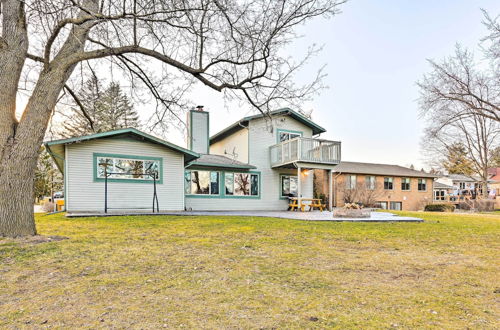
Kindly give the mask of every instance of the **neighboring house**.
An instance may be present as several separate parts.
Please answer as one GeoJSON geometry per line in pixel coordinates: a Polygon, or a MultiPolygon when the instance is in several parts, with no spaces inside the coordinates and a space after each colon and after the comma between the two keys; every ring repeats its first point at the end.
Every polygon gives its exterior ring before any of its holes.
{"type": "Polygon", "coordinates": [[[64,175],[66,207],[67,212],[103,212],[106,204],[108,210],[126,210],[153,209],[153,190],[157,192],[159,211],[186,210],[287,210],[289,197],[307,198],[313,197],[313,169],[324,169],[331,173],[340,161],[340,143],[314,138],[326,130],[302,115],[288,108],[272,111],[269,116],[259,115],[246,117],[209,138],[209,113],[200,108],[188,112],[188,150],[134,129],[125,129],[75,138],[52,141],[44,143],[64,175]],[[155,181],[154,173],[159,173],[155,181]]]}
{"type": "MultiPolygon", "coordinates": [[[[356,202],[364,204],[373,204],[383,209],[400,210],[418,210],[423,208],[427,204],[432,203],[433,197],[433,182],[436,175],[423,172],[396,165],[350,162],[342,161],[335,169],[333,176],[334,188],[333,197],[333,202],[334,206],[342,206],[347,202],[356,202]]],[[[324,183],[328,180],[328,176],[320,171],[316,171],[315,175],[318,182],[318,189],[317,194],[323,194],[327,195],[324,183]]]]}
{"type": "MultiPolygon", "coordinates": [[[[448,174],[437,179],[436,182],[444,184],[452,187],[449,191],[449,195],[458,197],[461,196],[468,196],[474,199],[478,195],[482,194],[483,185],[482,181],[479,177],[475,176],[471,176],[460,174],[448,174]]],[[[493,180],[488,180],[488,186],[492,181],[493,180]]]]}
{"type": "Polygon", "coordinates": [[[488,173],[490,176],[491,183],[490,184],[490,189],[494,191],[490,194],[496,196],[500,196],[500,167],[495,167],[497,168],[492,168],[488,169],[488,173]]]}

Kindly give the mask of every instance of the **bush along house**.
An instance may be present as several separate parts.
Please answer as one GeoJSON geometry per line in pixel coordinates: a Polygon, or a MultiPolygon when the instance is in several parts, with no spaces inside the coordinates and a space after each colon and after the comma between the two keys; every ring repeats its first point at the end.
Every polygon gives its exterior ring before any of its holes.
{"type": "MultiPolygon", "coordinates": [[[[65,207],[68,213],[144,210],[155,211],[210,210],[286,210],[289,204],[288,197],[313,198],[313,171],[321,169],[327,173],[333,173],[341,158],[340,142],[317,138],[326,130],[301,114],[288,108],[273,111],[265,116],[261,114],[243,118],[209,138],[209,113],[200,107],[188,113],[187,149],[132,128],[128,128],[85,136],[46,142],[45,146],[64,175],[65,207]]],[[[327,184],[328,193],[333,193],[333,182],[330,178],[327,184]]]]}

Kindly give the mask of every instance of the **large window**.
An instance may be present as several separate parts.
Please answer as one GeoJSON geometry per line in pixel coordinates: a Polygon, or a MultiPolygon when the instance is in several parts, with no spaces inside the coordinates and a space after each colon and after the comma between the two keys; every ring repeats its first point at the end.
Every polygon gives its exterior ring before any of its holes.
{"type": "Polygon", "coordinates": [[[401,190],[405,191],[409,191],[410,189],[410,178],[402,178],[401,181],[401,190]]]}
{"type": "Polygon", "coordinates": [[[380,201],[376,203],[377,207],[385,210],[386,209],[388,208],[387,202],[385,201],[380,201]]]}
{"type": "Polygon", "coordinates": [[[281,198],[292,197],[297,197],[298,195],[298,176],[285,175],[281,175],[280,180],[280,194],[281,198]]]}
{"type": "Polygon", "coordinates": [[[191,195],[219,195],[219,187],[220,173],[215,171],[210,171],[193,170],[185,172],[185,193],[191,195]]]}
{"type": "Polygon", "coordinates": [[[95,170],[95,179],[104,180],[107,174],[108,180],[118,180],[153,181],[154,177],[157,180],[161,180],[161,159],[144,157],[144,158],[134,156],[116,155],[94,154],[95,170]]]}
{"type": "Polygon", "coordinates": [[[278,131],[278,142],[283,142],[297,137],[301,137],[302,135],[302,133],[298,132],[282,131],[278,131]]]}
{"type": "Polygon", "coordinates": [[[376,186],[376,181],[375,176],[367,176],[365,177],[366,189],[371,190],[375,190],[376,186]]]}
{"type": "Polygon", "coordinates": [[[426,179],[418,179],[418,191],[425,191],[427,190],[426,179]]]}
{"type": "Polygon", "coordinates": [[[345,176],[346,180],[346,189],[355,189],[356,187],[356,175],[347,175],[345,176]]]}
{"type": "Polygon", "coordinates": [[[392,210],[396,210],[401,211],[402,209],[402,202],[390,202],[390,209],[392,210]]]}
{"type": "Polygon", "coordinates": [[[393,190],[393,181],[394,181],[392,177],[385,177],[384,180],[384,189],[387,190],[393,190]]]}
{"type": "Polygon", "coordinates": [[[259,196],[259,178],[258,174],[252,173],[231,173],[227,172],[225,175],[225,196],[259,196]]]}

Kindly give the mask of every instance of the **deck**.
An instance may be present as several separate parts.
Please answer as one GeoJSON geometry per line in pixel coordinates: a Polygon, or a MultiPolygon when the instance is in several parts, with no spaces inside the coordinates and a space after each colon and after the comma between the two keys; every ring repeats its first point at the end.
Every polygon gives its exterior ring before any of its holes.
{"type": "Polygon", "coordinates": [[[271,167],[275,168],[289,165],[297,162],[314,163],[318,164],[337,165],[340,163],[341,155],[341,143],[337,141],[324,140],[309,138],[298,137],[293,139],[281,142],[270,147],[270,151],[271,167]]]}

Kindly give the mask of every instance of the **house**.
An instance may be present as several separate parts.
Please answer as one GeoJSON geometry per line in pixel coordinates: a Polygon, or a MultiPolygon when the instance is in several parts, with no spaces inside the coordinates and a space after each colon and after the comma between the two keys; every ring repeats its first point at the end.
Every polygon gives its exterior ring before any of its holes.
{"type": "MultiPolygon", "coordinates": [[[[456,196],[454,197],[467,196],[471,198],[471,199],[475,199],[478,195],[481,196],[483,191],[483,185],[482,179],[477,176],[472,175],[454,174],[447,174],[449,175],[442,176],[437,179],[436,182],[450,186],[452,187],[449,191],[449,196],[456,196]]],[[[495,182],[490,177],[487,182],[488,186],[488,192],[491,185],[495,182]]]]}
{"type": "MultiPolygon", "coordinates": [[[[433,197],[433,182],[436,177],[436,175],[395,165],[353,162],[342,161],[335,169],[333,173],[333,205],[339,207],[348,202],[354,202],[369,205],[377,206],[383,209],[400,210],[418,210],[423,208],[426,204],[432,203],[433,197]]],[[[325,183],[328,179],[328,175],[321,171],[316,171],[315,175],[317,182],[317,195],[326,194],[325,183]]]]}
{"type": "Polygon", "coordinates": [[[500,196],[500,167],[494,167],[496,168],[492,168],[488,169],[488,174],[490,175],[489,180],[491,181],[490,186],[489,184],[491,190],[492,190],[490,195],[498,197],[497,198],[497,200],[500,196]]]}
{"type": "Polygon", "coordinates": [[[325,129],[299,113],[287,108],[277,110],[265,115],[248,116],[234,123],[215,135],[209,137],[210,113],[200,107],[188,113],[187,149],[133,129],[126,129],[61,140],[46,142],[45,146],[64,175],[66,207],[67,212],[106,212],[110,210],[125,210],[154,209],[162,211],[201,210],[286,210],[288,206],[288,197],[313,198],[313,170],[322,169],[331,173],[340,161],[340,142],[317,138],[325,129]]]}

